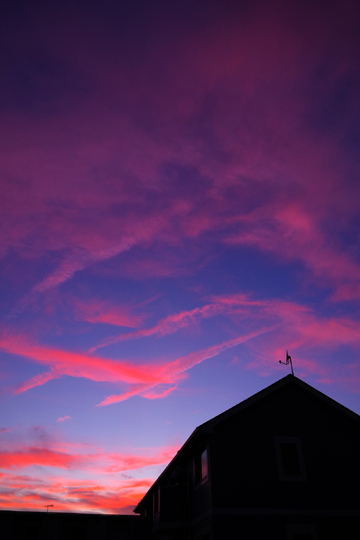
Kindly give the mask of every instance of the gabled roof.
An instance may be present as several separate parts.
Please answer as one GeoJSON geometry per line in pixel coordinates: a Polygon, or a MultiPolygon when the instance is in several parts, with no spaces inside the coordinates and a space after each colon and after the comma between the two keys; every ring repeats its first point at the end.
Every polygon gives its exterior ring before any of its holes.
{"type": "Polygon", "coordinates": [[[163,478],[168,474],[169,470],[175,467],[177,462],[180,457],[187,454],[194,440],[198,438],[201,434],[209,434],[213,432],[215,426],[244,411],[249,407],[287,385],[294,385],[332,408],[352,419],[360,424],[360,416],[352,411],[293,375],[289,374],[281,379],[229,409],[197,427],[154,483],[135,508],[133,512],[140,512],[139,508],[151,492],[155,491],[160,484],[163,478]]]}

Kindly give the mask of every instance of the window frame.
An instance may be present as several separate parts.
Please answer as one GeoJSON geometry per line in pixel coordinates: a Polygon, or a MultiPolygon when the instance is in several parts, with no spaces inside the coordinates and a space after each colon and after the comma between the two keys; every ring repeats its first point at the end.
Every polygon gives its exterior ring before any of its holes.
{"type": "Polygon", "coordinates": [[[193,473],[194,485],[196,488],[201,486],[209,480],[209,451],[207,442],[206,441],[199,445],[194,453],[193,462],[193,473]],[[206,452],[206,475],[202,477],[202,456],[205,450],[206,452]],[[199,480],[197,470],[200,470],[201,476],[199,480]]]}
{"type": "Polygon", "coordinates": [[[160,512],[160,489],[158,488],[153,494],[153,516],[157,516],[160,512]]]}
{"type": "Polygon", "coordinates": [[[300,437],[296,436],[274,436],[275,447],[279,477],[280,481],[306,481],[307,477],[306,472],[300,437]],[[300,472],[299,474],[286,474],[284,470],[283,458],[282,454],[281,445],[282,443],[289,444],[294,444],[296,448],[300,472]]]}

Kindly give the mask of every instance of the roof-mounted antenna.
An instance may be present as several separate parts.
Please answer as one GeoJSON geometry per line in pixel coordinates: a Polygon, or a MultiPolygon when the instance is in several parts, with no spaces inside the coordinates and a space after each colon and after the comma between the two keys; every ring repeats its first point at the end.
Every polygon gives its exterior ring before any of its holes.
{"type": "Polygon", "coordinates": [[[279,361],[279,363],[280,363],[284,365],[289,365],[290,362],[292,374],[294,377],[294,374],[292,362],[291,356],[288,353],[288,351],[286,351],[286,362],[279,361]]]}
{"type": "Polygon", "coordinates": [[[49,510],[49,508],[54,507],[54,505],[53,504],[50,504],[43,506],[47,508],[47,514],[49,510]]]}

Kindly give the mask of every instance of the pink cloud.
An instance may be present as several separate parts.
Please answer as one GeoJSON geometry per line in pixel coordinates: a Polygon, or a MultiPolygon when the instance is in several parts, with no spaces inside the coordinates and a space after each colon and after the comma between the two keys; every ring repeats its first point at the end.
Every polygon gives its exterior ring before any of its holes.
{"type": "Polygon", "coordinates": [[[137,366],[133,363],[122,361],[117,361],[71,352],[43,347],[32,344],[27,338],[16,336],[7,336],[3,335],[0,341],[0,347],[9,352],[20,355],[33,360],[44,365],[51,365],[51,371],[40,376],[36,376],[17,390],[18,393],[49,380],[60,375],[68,375],[76,377],[84,377],[95,381],[122,382],[132,383],[136,382],[155,383],[158,379],[156,373],[152,375],[151,367],[145,368],[141,366],[137,366]]]}
{"type": "Polygon", "coordinates": [[[104,451],[97,451],[93,453],[87,453],[71,452],[71,445],[55,443],[50,441],[47,445],[41,447],[37,446],[27,446],[23,444],[12,445],[9,450],[3,449],[0,453],[1,463],[0,468],[4,470],[21,469],[37,466],[71,470],[91,470],[95,473],[100,474],[111,472],[118,472],[144,468],[164,464],[171,460],[178,449],[178,446],[169,446],[161,448],[152,448],[142,449],[143,453],[140,454],[135,451],[132,453],[104,453],[104,451]]]}
{"type": "Polygon", "coordinates": [[[32,344],[22,337],[7,336],[3,335],[0,344],[3,349],[14,354],[18,354],[40,363],[51,366],[51,370],[45,374],[37,375],[17,388],[16,393],[21,393],[61,375],[69,375],[75,377],[82,377],[101,382],[107,382],[126,383],[130,384],[130,389],[118,396],[112,395],[103,400],[100,405],[105,405],[126,399],[144,392],[148,395],[148,391],[160,384],[173,384],[184,378],[184,372],[200,362],[212,357],[229,348],[237,345],[272,329],[266,328],[258,330],[223,343],[188,355],[167,363],[155,362],[151,364],[138,366],[134,363],[110,360],[87,355],[46,348],[32,344]]]}
{"type": "Polygon", "coordinates": [[[0,454],[0,464],[2,484],[2,491],[0,495],[0,505],[4,508],[23,509],[39,509],[39,504],[54,503],[54,511],[94,511],[127,513],[131,511],[135,505],[156,479],[148,474],[141,479],[131,478],[130,471],[160,466],[169,462],[178,450],[178,446],[171,445],[157,448],[139,448],[130,453],[112,453],[79,444],[69,444],[59,441],[52,441],[51,437],[40,446],[26,444],[19,436],[18,440],[3,445],[0,454]],[[78,452],[82,445],[87,452],[78,452]],[[22,475],[16,474],[19,469],[23,471],[22,475]]]}
{"type": "Polygon", "coordinates": [[[325,318],[318,315],[309,308],[296,303],[277,300],[258,300],[242,294],[227,296],[217,296],[212,298],[212,302],[201,307],[169,316],[150,328],[125,334],[125,339],[145,338],[154,335],[162,336],[185,327],[194,321],[221,315],[230,317],[234,324],[240,324],[244,319],[250,331],[237,337],[172,360],[153,361],[150,363],[138,365],[134,361],[112,360],[81,353],[75,353],[43,347],[31,343],[23,337],[3,336],[1,342],[2,348],[14,354],[18,354],[50,367],[50,371],[34,377],[17,388],[16,393],[20,393],[62,375],[87,378],[95,381],[129,385],[126,390],[106,397],[99,405],[102,406],[125,400],[137,395],[149,398],[163,397],[171,392],[185,376],[187,371],[197,364],[240,344],[256,338],[257,342],[249,348],[256,348],[256,343],[263,343],[266,334],[265,346],[268,347],[267,358],[273,362],[275,357],[270,353],[273,340],[295,350],[313,350],[316,346],[328,349],[344,345],[358,348],[360,344],[360,324],[348,318],[325,318]]]}
{"type": "Polygon", "coordinates": [[[50,371],[42,374],[36,375],[29,380],[24,383],[20,384],[15,391],[16,394],[19,394],[23,392],[33,388],[37,386],[41,386],[50,380],[52,380],[61,376],[61,372],[59,372],[55,369],[51,369],[50,371]]]}
{"type": "Polygon", "coordinates": [[[153,335],[160,336],[164,336],[168,334],[174,333],[180,329],[195,323],[196,319],[208,318],[218,314],[223,310],[221,304],[210,304],[200,308],[196,308],[192,310],[170,315],[159,321],[158,324],[150,328],[142,329],[132,332],[124,333],[119,336],[108,339],[96,347],[91,348],[89,352],[93,352],[98,349],[117,342],[133,339],[148,337],[153,335]]]}
{"type": "Polygon", "coordinates": [[[109,461],[114,462],[105,471],[112,473],[135,469],[168,463],[175,455],[179,448],[178,446],[169,446],[161,449],[155,449],[158,451],[153,455],[148,455],[138,456],[135,454],[125,454],[109,453],[109,461]]]}
{"type": "MultiPolygon", "coordinates": [[[[205,349],[191,353],[188,355],[177,359],[158,369],[160,377],[158,383],[152,384],[134,385],[129,391],[119,395],[113,395],[109,396],[100,403],[99,406],[109,405],[139,394],[145,397],[149,397],[149,390],[152,400],[157,394],[153,392],[153,388],[162,382],[170,384],[178,381],[184,378],[184,372],[185,372],[203,361],[213,357],[230,348],[234,347],[251,339],[274,329],[273,327],[259,329],[239,337],[205,349]]],[[[157,397],[163,397],[172,390],[168,389],[160,392],[157,397]]]]}
{"type": "MultiPolygon", "coordinates": [[[[337,247],[331,243],[320,229],[321,226],[317,216],[295,204],[289,203],[280,208],[278,203],[262,208],[240,218],[239,233],[233,233],[228,239],[229,243],[255,246],[264,251],[268,251],[286,260],[299,260],[310,270],[315,278],[325,280],[325,285],[332,285],[340,291],[349,291],[351,286],[352,298],[359,290],[359,265],[344,252],[342,254],[337,247]],[[351,285],[342,284],[350,281],[351,285]]],[[[349,299],[349,292],[338,293],[333,294],[333,299],[349,299]]]]}
{"type": "Polygon", "coordinates": [[[117,306],[108,302],[94,299],[90,300],[82,301],[76,298],[72,298],[71,303],[73,307],[75,319],[80,320],[85,320],[94,323],[101,323],[127,327],[135,327],[141,324],[143,320],[143,316],[135,315],[133,314],[131,308],[124,306],[117,306]]]}
{"type": "Polygon", "coordinates": [[[155,389],[151,389],[148,391],[144,391],[141,393],[142,397],[149,399],[156,399],[163,398],[167,396],[177,388],[177,385],[173,386],[169,386],[169,384],[167,388],[162,388],[160,387],[164,385],[158,385],[155,389]]]}
{"type": "MultiPolygon", "coordinates": [[[[0,454],[0,473],[2,484],[0,496],[0,507],[16,509],[36,509],[48,503],[54,503],[54,511],[93,511],[129,513],[156,479],[152,476],[151,468],[162,466],[169,462],[178,450],[178,446],[170,445],[161,447],[137,448],[130,452],[111,452],[86,444],[65,442],[54,438],[50,432],[46,438],[40,436],[41,446],[34,440],[31,445],[27,443],[28,430],[24,433],[16,433],[16,437],[3,443],[0,454]],[[144,478],[133,478],[131,473],[136,470],[144,478]]],[[[31,430],[32,437],[39,435],[38,430],[31,430]]]]}
{"type": "Polygon", "coordinates": [[[343,301],[358,300],[360,297],[360,283],[354,282],[344,283],[338,286],[334,293],[331,295],[331,300],[335,302],[343,301]]]}
{"type": "MultiPolygon", "coordinates": [[[[177,332],[181,329],[192,326],[203,319],[211,318],[222,314],[227,315],[237,315],[247,313],[255,307],[265,309],[267,302],[251,299],[249,295],[240,294],[220,297],[214,297],[211,303],[186,311],[170,315],[160,320],[155,326],[130,332],[124,333],[118,336],[109,338],[98,345],[91,348],[89,352],[93,352],[98,349],[114,343],[128,340],[149,337],[154,335],[160,337],[177,332]]],[[[308,308],[293,304],[289,304],[289,309],[302,310],[307,311],[308,308]]],[[[269,307],[273,303],[269,301],[269,307]]],[[[285,307],[286,303],[282,305],[285,307]]]]}
{"type": "Polygon", "coordinates": [[[81,457],[68,454],[48,449],[33,447],[35,448],[28,448],[25,450],[0,451],[0,467],[3,469],[17,469],[36,465],[46,467],[54,467],[62,469],[70,469],[77,465],[81,462],[81,457]]]}
{"type": "MultiPolygon", "coordinates": [[[[61,29],[50,20],[46,30],[35,23],[37,40],[53,58],[79,72],[77,53],[81,59],[81,74],[94,85],[93,92],[79,98],[78,106],[69,112],[33,120],[25,115],[21,116],[21,131],[10,113],[3,118],[1,130],[4,142],[4,177],[20,179],[5,185],[1,227],[7,247],[12,247],[24,259],[55,255],[50,269],[34,283],[32,292],[42,293],[71,279],[76,273],[137,247],[143,250],[157,242],[164,247],[177,246],[211,233],[211,237],[238,246],[248,244],[279,257],[300,260],[316,276],[328,278],[336,288],[346,279],[356,289],[358,265],[341,245],[331,242],[325,226],[330,219],[336,219],[341,230],[345,229],[357,213],[358,188],[354,184],[352,197],[345,197],[341,185],[350,166],[339,145],[352,119],[345,116],[338,131],[328,134],[325,140],[306,120],[313,105],[309,96],[314,76],[334,43],[334,28],[330,22],[334,16],[350,36],[355,36],[354,22],[334,5],[325,22],[318,12],[296,22],[289,13],[273,11],[264,4],[259,12],[246,19],[236,9],[231,17],[222,12],[223,24],[210,18],[207,25],[197,29],[189,27],[185,38],[177,31],[167,38],[166,52],[160,44],[164,29],[158,27],[159,43],[152,42],[147,63],[133,51],[138,63],[129,64],[121,47],[114,52],[113,43],[120,37],[106,30],[101,51],[91,40],[93,24],[88,13],[83,13],[80,34],[71,38],[76,55],[64,50],[61,29]],[[175,175],[197,176],[187,184],[175,175]],[[243,220],[232,236],[228,230],[243,220]],[[204,115],[208,118],[206,128],[202,125],[204,115]]],[[[331,87],[345,79],[355,55],[356,42],[336,34],[338,52],[327,84],[331,87]]],[[[169,264],[164,271],[153,257],[143,259],[143,272],[179,273],[179,264],[169,264]]],[[[169,24],[179,28],[169,13],[169,24]]],[[[136,267],[136,261],[130,261],[129,267],[136,267]]],[[[348,13],[355,9],[349,4],[348,13]]]]}
{"type": "Polygon", "coordinates": [[[57,422],[61,422],[61,423],[67,420],[70,420],[71,418],[70,416],[66,415],[67,416],[59,417],[57,420],[57,422]]]}
{"type": "Polygon", "coordinates": [[[46,504],[54,504],[53,511],[78,512],[93,512],[130,514],[135,506],[153,483],[154,478],[150,477],[139,480],[135,479],[120,479],[113,481],[86,479],[78,479],[64,475],[60,477],[49,475],[41,481],[38,477],[9,474],[4,474],[2,478],[3,489],[0,498],[0,503],[3,508],[30,510],[42,510],[46,504]]]}

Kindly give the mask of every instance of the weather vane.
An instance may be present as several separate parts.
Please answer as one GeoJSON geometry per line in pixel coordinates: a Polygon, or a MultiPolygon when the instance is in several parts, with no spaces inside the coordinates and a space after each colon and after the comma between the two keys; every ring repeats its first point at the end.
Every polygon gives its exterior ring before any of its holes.
{"type": "Polygon", "coordinates": [[[52,504],[47,504],[49,505],[45,505],[43,506],[47,508],[47,514],[48,512],[50,507],[54,507],[54,505],[52,504]]]}
{"type": "Polygon", "coordinates": [[[284,365],[289,365],[289,363],[290,363],[292,374],[293,376],[294,374],[292,362],[291,356],[288,353],[288,351],[286,351],[286,362],[282,362],[281,360],[278,362],[284,365]]]}

